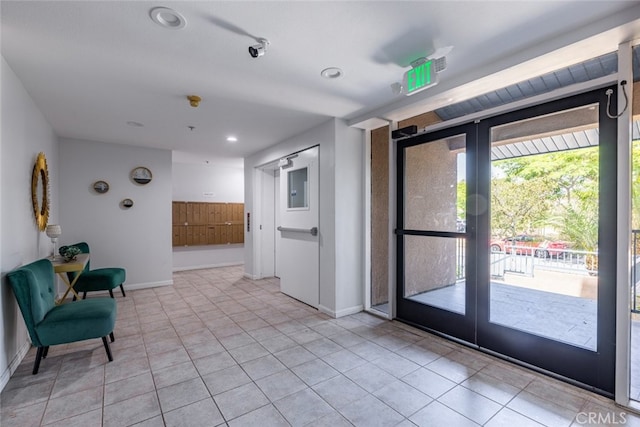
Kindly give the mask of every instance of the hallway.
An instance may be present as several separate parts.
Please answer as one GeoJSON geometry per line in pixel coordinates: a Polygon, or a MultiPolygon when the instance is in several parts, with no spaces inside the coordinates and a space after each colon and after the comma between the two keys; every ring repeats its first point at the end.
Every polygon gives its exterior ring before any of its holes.
{"type": "Polygon", "coordinates": [[[596,425],[587,422],[591,414],[640,426],[640,417],[633,416],[602,397],[398,323],[385,321],[364,312],[335,320],[280,293],[277,280],[252,281],[242,277],[242,266],[174,273],[174,286],[127,292],[127,298],[118,297],[118,318],[113,346],[114,362],[108,363],[100,340],[52,347],[37,376],[30,375],[35,352],[32,348],[0,396],[2,427],[41,425],[88,426],[333,426],[540,426],[596,425]]]}

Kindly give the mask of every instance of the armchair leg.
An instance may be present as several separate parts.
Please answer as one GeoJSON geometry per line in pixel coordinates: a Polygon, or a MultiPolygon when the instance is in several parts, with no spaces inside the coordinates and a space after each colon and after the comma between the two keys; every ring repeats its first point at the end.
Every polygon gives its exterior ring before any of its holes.
{"type": "Polygon", "coordinates": [[[114,333],[112,331],[109,336],[110,336],[110,341],[113,342],[115,341],[114,333]]]}
{"type": "Polygon", "coordinates": [[[43,353],[42,358],[46,358],[48,354],[49,348],[49,346],[45,346],[47,347],[44,347],[44,349],[43,353]]]}
{"type": "Polygon", "coordinates": [[[83,300],[86,299],[87,293],[85,290],[83,293],[83,300]]]}
{"type": "Polygon", "coordinates": [[[123,297],[126,297],[125,291],[123,287],[123,284],[120,284],[120,287],[123,297]]]}
{"type": "Polygon", "coordinates": [[[112,353],[111,352],[107,338],[106,337],[102,337],[102,339],[108,358],[109,362],[113,361],[112,353]]]}
{"type": "Polygon", "coordinates": [[[45,347],[38,347],[37,350],[36,357],[32,374],[35,375],[38,373],[40,362],[41,361],[44,350],[45,347]]]}
{"type": "Polygon", "coordinates": [[[111,298],[114,298],[113,292],[110,288],[109,290],[109,293],[111,298]]]}

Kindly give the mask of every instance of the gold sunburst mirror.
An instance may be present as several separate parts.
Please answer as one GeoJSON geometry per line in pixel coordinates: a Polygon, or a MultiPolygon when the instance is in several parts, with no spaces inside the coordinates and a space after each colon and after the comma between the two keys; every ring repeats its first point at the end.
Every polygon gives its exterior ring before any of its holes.
{"type": "Polygon", "coordinates": [[[49,187],[49,181],[47,164],[45,154],[41,151],[37,157],[32,173],[31,194],[34,214],[37,227],[41,231],[45,230],[48,222],[49,212],[49,197],[48,193],[49,187]]]}

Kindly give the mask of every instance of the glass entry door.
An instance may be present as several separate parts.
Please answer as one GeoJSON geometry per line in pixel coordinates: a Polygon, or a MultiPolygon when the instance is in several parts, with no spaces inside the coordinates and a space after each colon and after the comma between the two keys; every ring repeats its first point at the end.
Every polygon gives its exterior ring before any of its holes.
{"type": "Polygon", "coordinates": [[[616,120],[608,117],[605,88],[591,92],[487,119],[479,122],[398,141],[398,319],[451,336],[593,388],[603,394],[612,395],[614,391],[615,335],[616,185],[616,120]]]}
{"type": "Polygon", "coordinates": [[[404,207],[398,214],[398,268],[399,280],[404,286],[398,287],[397,306],[398,318],[422,326],[433,327],[439,331],[475,343],[476,279],[474,263],[475,255],[475,218],[467,205],[474,204],[476,166],[474,153],[476,144],[476,126],[472,124],[420,136],[399,143],[398,170],[405,172],[399,178],[398,205],[404,207]]]}

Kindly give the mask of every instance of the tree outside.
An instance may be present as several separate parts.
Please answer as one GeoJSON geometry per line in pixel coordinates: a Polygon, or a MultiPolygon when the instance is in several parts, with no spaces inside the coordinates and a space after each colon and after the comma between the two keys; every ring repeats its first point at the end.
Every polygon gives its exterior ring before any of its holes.
{"type": "Polygon", "coordinates": [[[598,147],[587,148],[508,159],[493,162],[494,174],[491,197],[492,207],[491,215],[493,232],[500,237],[507,237],[522,233],[552,235],[557,238],[571,242],[574,250],[597,251],[598,215],[598,147]]]}
{"type": "MultiPolygon", "coordinates": [[[[494,238],[505,238],[521,234],[540,234],[570,242],[575,250],[597,251],[598,241],[598,194],[599,152],[597,146],[586,148],[494,161],[491,188],[491,221],[494,238]]],[[[640,231],[640,140],[633,142],[632,161],[632,228],[640,231]]],[[[458,184],[457,211],[458,217],[466,218],[466,182],[461,180],[458,184]]]]}

